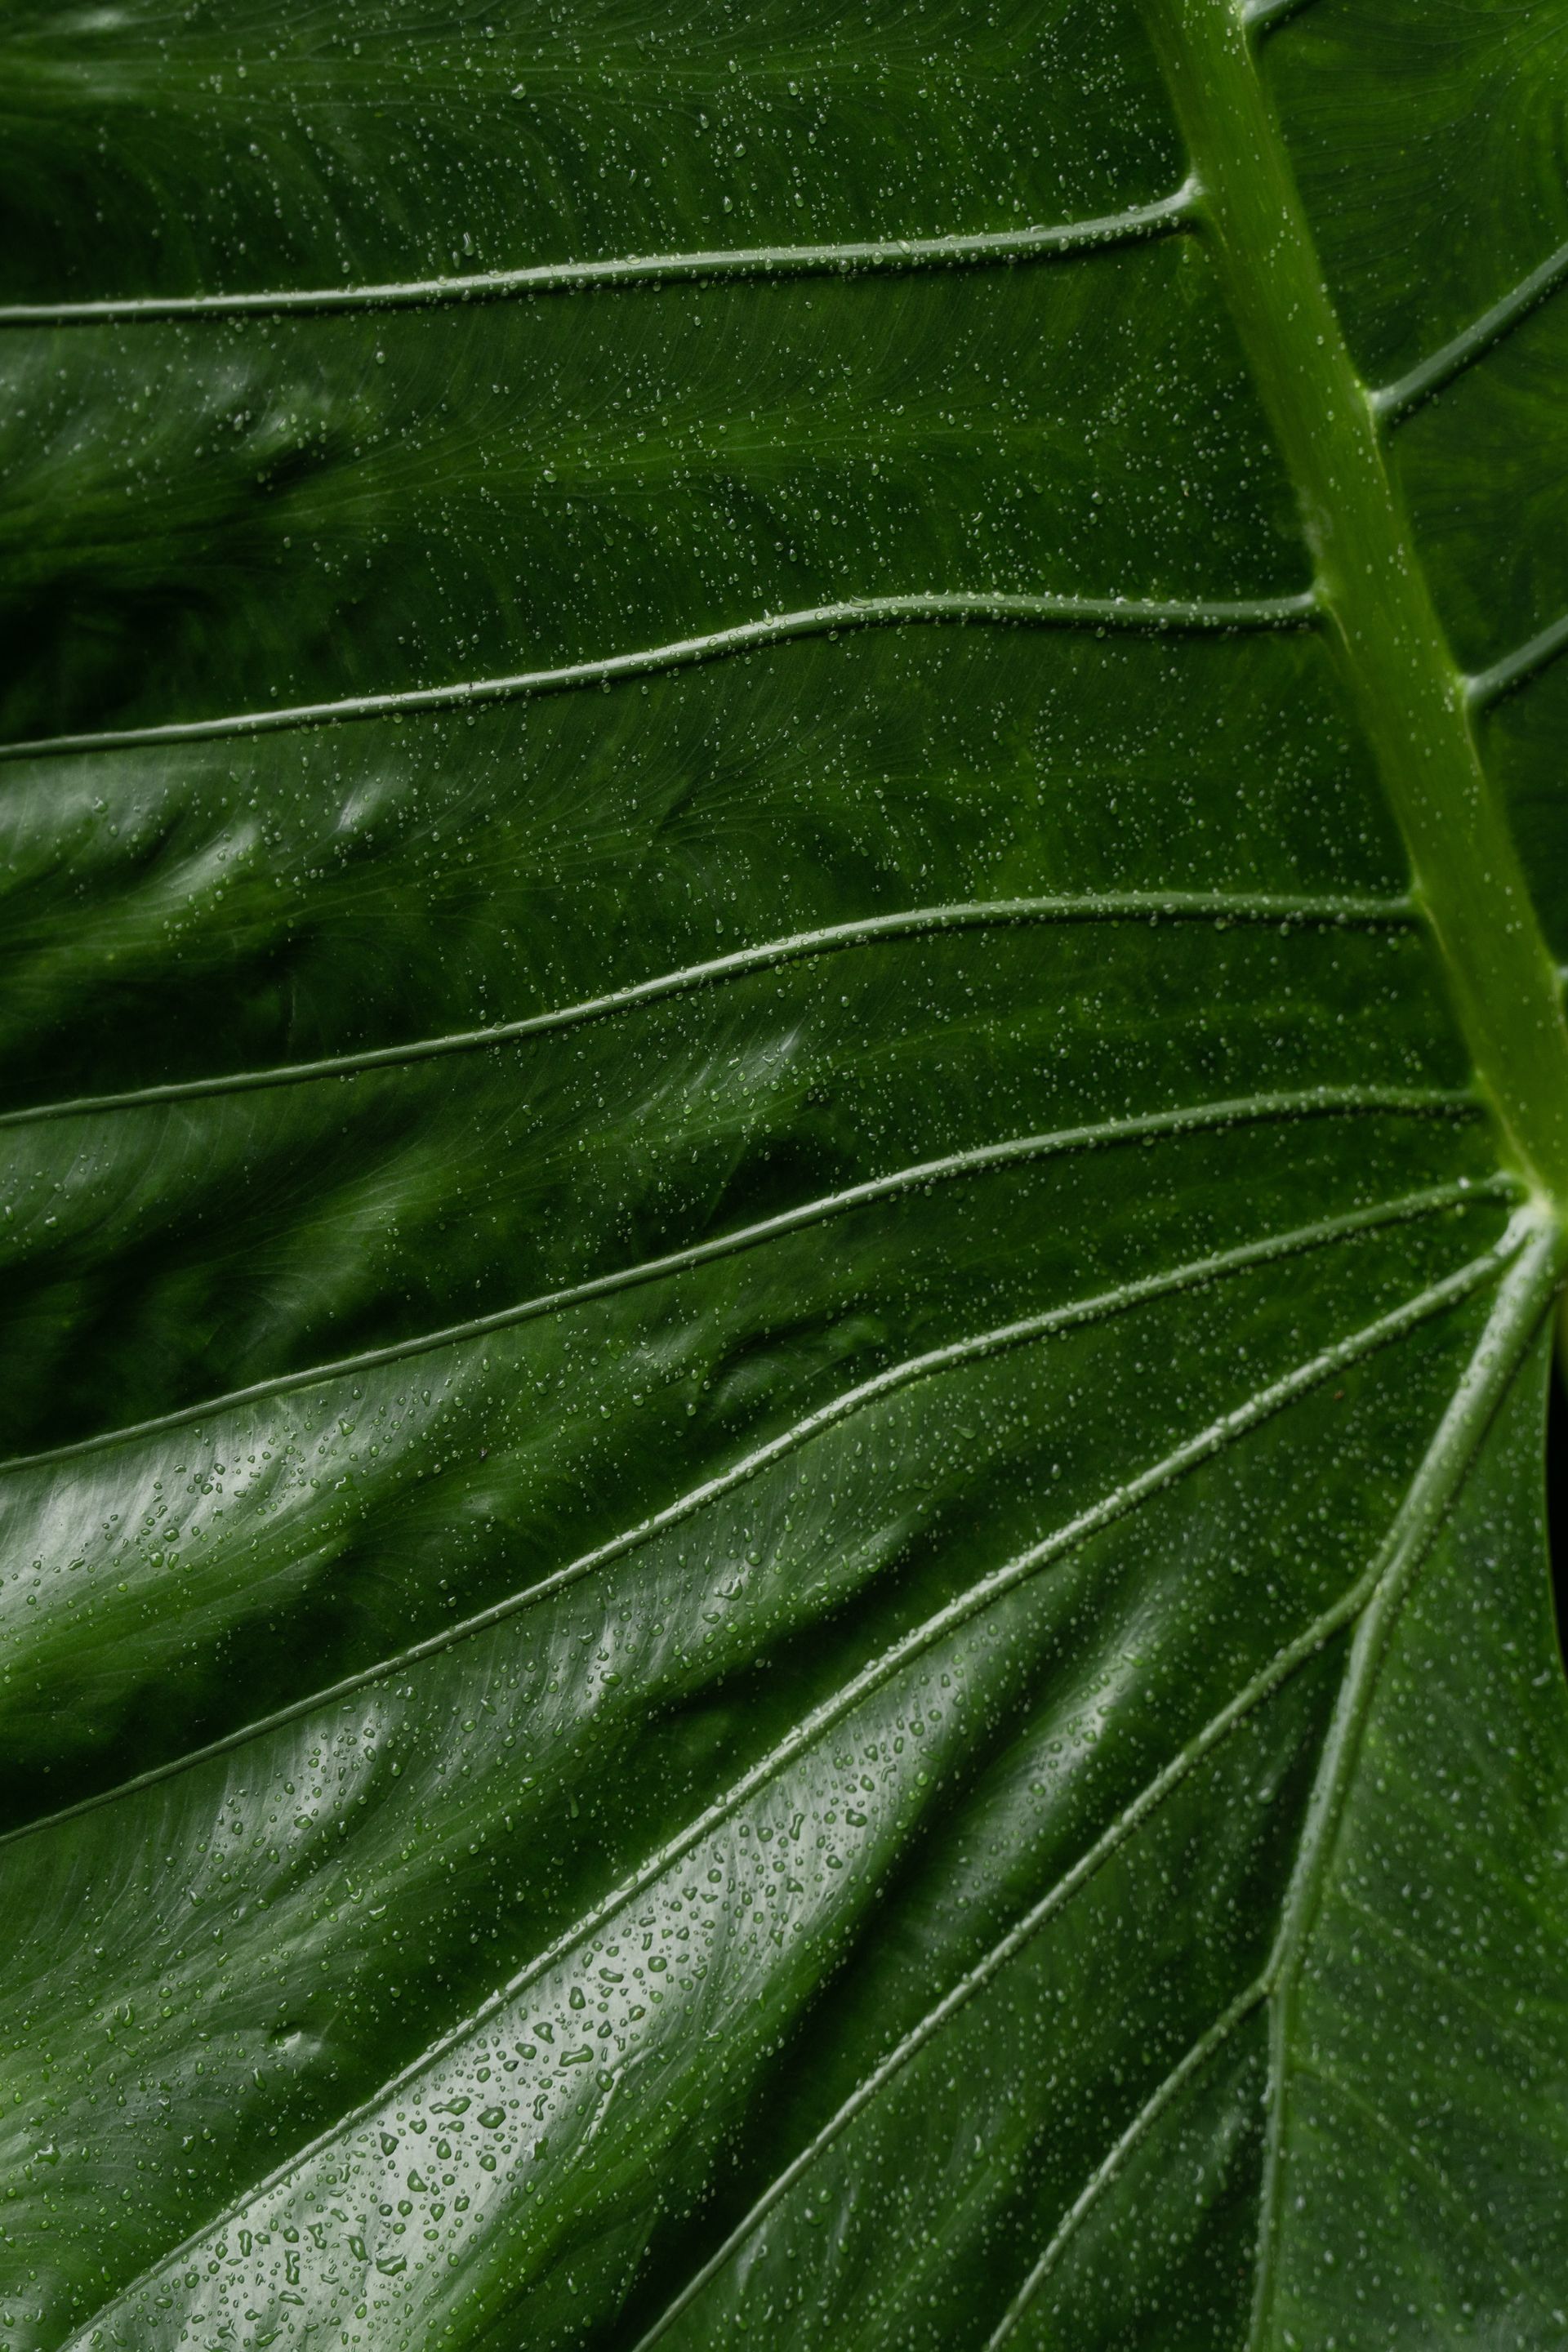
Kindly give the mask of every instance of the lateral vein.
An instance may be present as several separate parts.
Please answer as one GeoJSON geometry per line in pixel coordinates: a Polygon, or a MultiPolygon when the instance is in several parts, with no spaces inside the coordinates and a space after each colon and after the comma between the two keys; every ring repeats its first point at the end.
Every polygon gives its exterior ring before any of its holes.
{"type": "Polygon", "coordinates": [[[1376,2133],[1398,2149],[1401,2158],[1426,2177],[1472,2243],[1485,2248],[1489,2254],[1500,2260],[1528,2289],[1539,2310],[1560,2326],[1558,2290],[1542,2291],[1542,2284],[1510,2248],[1496,2226],[1476,2211],[1474,2196],[1464,2193],[1427,2148],[1419,2146],[1373,2101],[1316,2057],[1299,2070],[1363,2116],[1376,2133]]]}
{"type": "MultiPolygon", "coordinates": [[[[1382,1583],[1389,1559],[1399,1556],[1426,1466],[1424,1463],[1387,1539],[1362,1576],[1274,1657],[1167,1762],[1063,1875],[890,2051],[769,2187],[640,2341],[635,2352],[646,2352],[734,2255],[794,2186],[861,2112],[959,2010],[967,2004],[1081,1889],[1113,1854],[1232,1732],[1361,1614],[1382,1583]]],[[[1015,2307],[1015,2320],[1046,2273],[1042,2267],[1015,2307]]],[[[1259,1999],[1268,1990],[1267,1974],[1256,1989],[1259,1999]]]]}
{"type": "Polygon", "coordinates": [[[1390,428],[1397,426],[1419,407],[1504,340],[1568,279],[1568,245],[1567,241],[1466,328],[1402,377],[1369,393],[1368,397],[1378,417],[1390,428]]]}
{"type": "Polygon", "coordinates": [[[1487,709],[1546,668],[1568,646],[1568,614],[1553,622],[1484,671],[1471,676],[1464,682],[1467,698],[1472,709],[1487,709]]]}
{"type": "Polygon", "coordinates": [[[12,761],[243,737],[408,713],[436,711],[563,692],[693,667],[799,638],[881,626],[949,625],[1008,625],[1152,635],[1292,629],[1311,625],[1318,610],[1313,593],[1244,600],[1155,600],[980,592],[925,592],[852,599],[763,617],[651,647],[546,669],[195,720],[16,740],[0,744],[0,760],[12,761]]]}
{"type": "Polygon", "coordinates": [[[1270,31],[1302,12],[1312,4],[1312,0],[1242,0],[1240,10],[1241,21],[1255,37],[1270,31]]]}
{"type": "Polygon", "coordinates": [[[311,1387],[480,1338],[589,1301],[672,1276],[868,1205],[952,1180],[1095,1150],[1295,1118],[1371,1116],[1472,1118],[1480,1111],[1473,1097],[1439,1089],[1345,1087],[1265,1094],[1117,1119],[977,1146],[862,1181],[752,1224],[541,1295],[489,1314],[220,1393],[150,1419],[0,1461],[0,1475],[51,1465],[189,1424],[252,1402],[311,1387]]]}
{"type": "Polygon", "coordinates": [[[1243,1990],[1192,2044],[1130,2122],[1069,2209],[986,2343],[985,2352],[996,2352],[1013,2335],[1075,2232],[1163,2114],[1266,1997],[1267,1985],[1261,1977],[1243,1990]]]}
{"type": "Polygon", "coordinates": [[[1231,0],[1144,0],[1145,13],[1201,191],[1200,214],[1239,341],[1297,496],[1302,532],[1313,556],[1323,621],[1411,859],[1414,890],[1438,945],[1458,1024],[1506,1146],[1540,1196],[1568,1213],[1568,1030],[1552,965],[1505,811],[1479,756],[1465,682],[1454,660],[1388,460],[1387,442],[1331,299],[1279,122],[1260,75],[1255,49],[1231,0]]]}
{"type": "MultiPolygon", "coordinates": [[[[897,1641],[816,1707],[724,1792],[509,1981],[361,2103],[246,2192],[250,2202],[354,2130],[591,1937],[861,1703],[925,1653],[1029,1579],[1309,1393],[1493,1281],[1518,1248],[1518,1216],[1495,1246],[1261,1389],[1062,1527],[988,1574],[897,1641]]],[[[188,2250],[226,2225],[228,2212],[209,2221],[142,2275],[142,2285],[184,2261],[188,2250]]]]}
{"type": "Polygon", "coordinates": [[[1254,2306],[1248,2343],[1258,2352],[1268,2343],[1278,2275],[1284,2145],[1296,1998],[1306,1947],[1321,1905],[1368,1711],[1394,1623],[1468,1474],[1561,1276],[1568,1244],[1534,1207],[1518,1213],[1510,1230],[1523,1243],[1500,1286],[1497,1302],[1412,1486],[1359,1622],[1316,1776],[1268,1974],[1271,2004],[1267,2129],[1254,2306]]]}
{"type": "Polygon", "coordinates": [[[1137,1307],[1382,1228],[1482,1204],[1513,1190],[1512,1179],[1502,1176],[1479,1183],[1436,1187],[1247,1244],[923,1352],[853,1386],[709,1479],[532,1585],[294,1703],[75,1804],[0,1833],[0,1847],[130,1797],[353,1696],[531,1609],[687,1520],[866,1407],[935,1374],[1074,1329],[1106,1321],[1137,1307]]]}
{"type": "Polygon", "coordinates": [[[1414,927],[1419,919],[1410,900],[1148,891],[1059,896],[933,906],[831,926],[752,946],[585,1000],[508,1022],[383,1047],[253,1070],[209,1076],[0,1110],[0,1129],[357,1076],[470,1051],[492,1050],[791,963],[867,945],[950,931],[1057,924],[1168,922],[1296,929],[1394,929],[1414,927]]]}
{"type": "Polygon", "coordinates": [[[307,314],[315,315],[479,303],[511,298],[731,279],[763,280],[1026,263],[1152,239],[1182,229],[1191,214],[1192,188],[1187,183],[1168,196],[1117,213],[1054,226],[994,233],[710,250],[564,263],[349,287],[115,299],[61,304],[16,304],[0,307],[0,327],[94,325],[307,314]]]}

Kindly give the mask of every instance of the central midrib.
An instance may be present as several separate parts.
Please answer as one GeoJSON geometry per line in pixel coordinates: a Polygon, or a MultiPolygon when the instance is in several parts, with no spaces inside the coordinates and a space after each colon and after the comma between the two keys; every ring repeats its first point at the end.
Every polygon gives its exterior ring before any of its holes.
{"type": "MultiPolygon", "coordinates": [[[[1237,331],[1295,489],[1315,569],[1315,594],[1411,859],[1413,895],[1434,932],[1479,1087],[1494,1112],[1503,1157],[1514,1162],[1551,1219],[1534,1249],[1527,1307],[1539,1314],[1543,1286],[1559,1281],[1568,1231],[1568,1040],[1556,975],[1507,823],[1478,755],[1462,676],[1453,659],[1384,454],[1375,404],[1356,369],[1326,289],[1279,128],[1257,69],[1253,41],[1234,0],[1146,0],[1147,14],[1194,169],[1197,221],[1211,241],[1237,331]]],[[[1361,1622],[1323,1757],[1267,1986],[1270,2008],[1268,2116],[1249,2344],[1259,2348],[1275,2340],[1286,2123],[1295,1985],[1332,1853],[1337,1822],[1401,1587],[1390,1586],[1361,1622]]]]}
{"type": "Polygon", "coordinates": [[[1386,461],[1377,415],[1326,289],[1279,125],[1257,70],[1252,41],[1233,0],[1146,0],[1151,28],[1194,168],[1200,225],[1213,245],[1239,338],[1298,497],[1321,610],[1412,861],[1414,893],[1435,934],[1477,1080],[1495,1116],[1505,1152],[1562,1225],[1568,1222],[1568,1032],[1556,975],[1508,825],[1479,757],[1464,691],[1386,461]]]}

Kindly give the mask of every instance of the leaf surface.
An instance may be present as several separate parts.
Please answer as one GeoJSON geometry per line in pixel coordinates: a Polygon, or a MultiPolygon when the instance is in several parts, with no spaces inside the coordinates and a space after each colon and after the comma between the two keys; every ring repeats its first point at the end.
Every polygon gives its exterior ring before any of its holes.
{"type": "Polygon", "coordinates": [[[1562,2344],[1568,2330],[1568,1715],[1543,1562],[1541,1421],[1568,1180],[1560,644],[1563,209],[1550,121],[1561,7],[1347,0],[729,11],[293,12],[238,0],[176,18],[142,0],[112,12],[16,8],[5,27],[5,618],[0,822],[5,826],[4,1588],[3,2340],[28,2348],[815,2347],[1097,2352],[1562,2344]]]}

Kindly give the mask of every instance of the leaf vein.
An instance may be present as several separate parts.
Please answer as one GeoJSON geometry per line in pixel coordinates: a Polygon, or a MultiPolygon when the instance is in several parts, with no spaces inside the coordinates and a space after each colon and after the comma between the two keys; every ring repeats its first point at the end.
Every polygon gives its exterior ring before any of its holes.
{"type": "Polygon", "coordinates": [[[1381,1115],[1468,1119],[1480,1117],[1480,1105],[1469,1096],[1439,1089],[1328,1087],[1302,1092],[1265,1094],[1111,1120],[978,1146],[876,1177],[746,1226],[453,1325],[223,1392],[149,1419],[0,1461],[0,1475],[45,1467],[181,1427],[239,1407],[479,1339],[550,1314],[687,1271],[868,1205],[946,1181],[1090,1150],[1298,1118],[1381,1115]]]}
{"type": "Polygon", "coordinates": [[[1131,2121],[1069,2209],[987,2342],[985,2352],[994,2352],[1011,2336],[1076,2231],[1166,2109],[1266,1997],[1267,1981],[1260,1977],[1244,1990],[1193,2043],[1131,2121]]]}
{"type": "Polygon", "coordinates": [[[403,713],[447,709],[566,691],[702,665],[764,646],[835,632],[901,625],[983,625],[1146,634],[1241,632],[1301,628],[1314,624],[1318,610],[1313,593],[1237,600],[1152,600],[981,592],[932,592],[851,599],[758,618],[663,645],[552,668],[196,720],[16,740],[0,743],[0,761],[243,737],[403,713]]]}
{"type": "Polygon", "coordinates": [[[63,304],[16,304],[0,307],[0,327],[83,326],[426,308],[600,289],[740,279],[765,281],[823,275],[853,275],[1039,261],[1150,240],[1184,228],[1191,215],[1193,190],[1189,182],[1164,198],[1111,214],[1055,226],[992,233],[700,251],[551,264],[360,286],[101,299],[63,304]]]}
{"type": "MultiPolygon", "coordinates": [[[[1521,1212],[1495,1246],[1263,1388],[1056,1531],[1001,1565],[891,1645],[816,1707],[681,1831],[468,2016],[453,2025],[410,2063],[247,2192],[247,2201],[266,2194],[292,2172],[354,2131],[387,2100],[430,2068],[607,1923],[857,1706],[913,1661],[1029,1579],[1322,1384],[1394,1343],[1493,1279],[1519,1251],[1521,1237],[1532,1223],[1529,1212],[1521,1212]]],[[[144,2273],[142,2284],[172,2269],[230,2218],[227,2209],[144,2273]]]]}
{"type": "Polygon", "coordinates": [[[1485,670],[1465,679],[1465,694],[1470,708],[1485,710],[1546,668],[1568,646],[1568,614],[1561,616],[1485,670]]]}
{"type": "Polygon", "coordinates": [[[1525,1242],[1503,1282],[1496,1305],[1413,1485],[1399,1539],[1391,1549],[1358,1626],[1316,1777],[1268,1971],[1271,2002],[1268,2126],[1260,2206],[1256,2292],[1249,2343],[1257,2348],[1266,2344],[1277,2284],[1288,2085],[1296,2027],[1295,2006],[1308,1941],[1319,1913],[1373,1693],[1396,1616],[1449,1510],[1561,1276],[1565,1244],[1534,1207],[1519,1212],[1510,1229],[1525,1242]]]}
{"type": "MultiPolygon", "coordinates": [[[[647,2350],[743,2244],[771,2210],[882,2088],[1074,1895],[1215,1748],[1343,1628],[1356,1621],[1378,1591],[1392,1567],[1405,1559],[1413,1524],[1424,1551],[1431,1526],[1426,1488],[1452,1417],[1449,1413],[1417,1472],[1385,1541],[1361,1578],[1276,1655],[1172,1758],[1052,1887],[919,2022],[858,2085],[804,2150],[798,2153],[637,2346],[637,2352],[647,2350]]],[[[1046,2273],[1042,2267],[1014,2311],[1013,2323],[1046,2273]]],[[[1482,1335],[1459,1393],[1488,1348],[1488,1335],[1482,1335]]],[[[1268,1969],[1259,1981],[1259,1998],[1269,1987],[1268,1969]]]]}
{"type": "Polygon", "coordinates": [[[1501,1176],[1484,1182],[1438,1187],[1250,1243],[909,1358],[844,1391],[726,1469],[522,1591],[267,1717],[75,1804],[0,1833],[0,1847],[128,1798],[353,1696],[508,1621],[665,1533],[870,1404],[927,1377],[1067,1331],[1101,1322],[1166,1297],[1174,1296],[1368,1232],[1472,1205],[1513,1191],[1513,1180],[1501,1176]]]}
{"type": "Polygon", "coordinates": [[[793,935],[647,979],[584,1001],[502,1023],[367,1050],[253,1070],[209,1076],[0,1110],[0,1129],[355,1076],[467,1052],[491,1050],[801,961],[877,943],[971,929],[1060,924],[1188,922],[1297,929],[1395,929],[1415,926],[1420,920],[1411,900],[1143,891],[1043,897],[939,906],[868,918],[793,935]]]}
{"type": "Polygon", "coordinates": [[[1568,245],[1567,241],[1458,334],[1402,377],[1367,394],[1375,414],[1392,429],[1403,423],[1421,405],[1489,352],[1555,293],[1568,278],[1568,245]]]}

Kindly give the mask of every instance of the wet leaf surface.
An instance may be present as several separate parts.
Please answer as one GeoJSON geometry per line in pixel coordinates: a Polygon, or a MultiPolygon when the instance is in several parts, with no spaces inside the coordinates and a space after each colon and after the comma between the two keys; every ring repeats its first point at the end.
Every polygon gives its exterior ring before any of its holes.
{"type": "Polygon", "coordinates": [[[1226,0],[728,9],[158,6],[13,9],[4,30],[4,1285],[0,2340],[28,2351],[823,2347],[897,2352],[1365,2352],[1568,2341],[1568,1717],[1543,1549],[1542,1411],[1568,1178],[1568,1046],[1546,945],[1563,948],[1561,176],[1552,112],[1568,25],[1557,0],[1322,0],[1235,16],[1226,0]]]}

